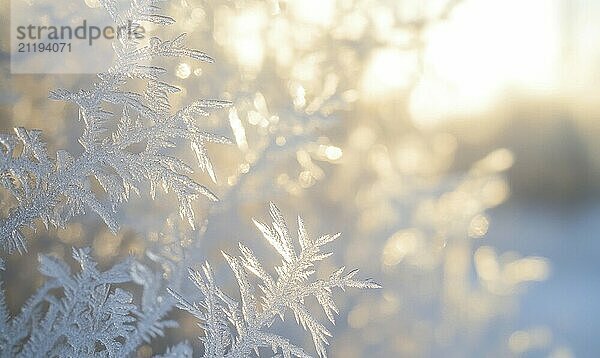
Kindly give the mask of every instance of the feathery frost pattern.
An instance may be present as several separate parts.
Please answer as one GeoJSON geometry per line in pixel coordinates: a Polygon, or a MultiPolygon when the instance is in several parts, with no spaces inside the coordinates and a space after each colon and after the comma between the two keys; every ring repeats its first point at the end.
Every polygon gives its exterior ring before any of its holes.
{"type": "Polygon", "coordinates": [[[319,357],[326,357],[327,338],[332,335],[327,328],[313,316],[306,304],[307,298],[312,297],[316,299],[330,321],[334,324],[334,316],[338,311],[333,298],[332,288],[380,288],[380,285],[371,280],[360,280],[355,278],[357,269],[346,273],[343,266],[324,280],[314,279],[315,264],[332,255],[321,251],[321,247],[338,238],[339,234],[322,236],[314,239],[309,236],[300,217],[298,219],[298,237],[301,251],[297,252],[287,225],[281,213],[275,205],[271,203],[270,212],[273,222],[272,227],[257,221],[253,221],[265,238],[283,259],[281,265],[275,268],[276,277],[267,271],[252,250],[240,243],[241,256],[233,256],[223,253],[238,282],[240,293],[241,303],[230,297],[219,288],[215,282],[211,266],[207,263],[198,271],[190,269],[190,277],[201,292],[203,297],[200,303],[191,303],[173,290],[169,290],[178,300],[178,306],[194,315],[200,322],[200,327],[205,330],[205,336],[201,338],[204,344],[205,352],[204,357],[221,357],[236,358],[249,357],[258,353],[260,348],[271,348],[276,356],[291,357],[311,357],[302,348],[293,344],[286,338],[272,332],[270,328],[278,316],[283,320],[286,311],[292,311],[298,324],[311,333],[315,348],[319,357]],[[255,277],[260,283],[256,285],[252,283],[251,276],[255,277]]]}
{"type": "MultiPolygon", "coordinates": [[[[227,107],[230,102],[217,100],[198,100],[175,112],[170,109],[169,96],[180,89],[161,80],[166,69],[147,64],[160,57],[184,57],[212,63],[211,58],[203,52],[185,47],[183,34],[174,39],[165,41],[153,36],[145,46],[125,37],[114,43],[116,60],[107,71],[98,75],[99,81],[90,89],[73,92],[63,89],[51,91],[50,99],[74,102],[79,108],[79,118],[84,126],[79,142],[84,151],[76,157],[64,150],[59,150],[53,159],[48,153],[40,131],[16,127],[14,134],[0,134],[0,183],[18,202],[6,218],[0,219],[0,240],[5,251],[26,251],[26,245],[22,228],[33,227],[39,218],[45,225],[62,226],[74,216],[85,213],[88,209],[98,214],[113,232],[118,231],[117,207],[127,200],[132,192],[139,194],[141,185],[146,184],[153,199],[158,186],[175,194],[178,200],[180,215],[194,226],[192,202],[202,196],[218,200],[209,189],[188,177],[194,170],[180,159],[167,154],[166,150],[176,146],[179,140],[188,141],[196,156],[199,168],[216,181],[205,143],[230,143],[227,138],[206,132],[194,121],[198,117],[207,116],[211,110],[227,107]],[[145,85],[143,94],[123,89],[130,79],[142,80],[145,85]],[[120,114],[110,113],[108,106],[119,107],[120,114]],[[104,193],[98,193],[95,184],[99,184],[104,193]]],[[[114,0],[100,0],[118,26],[131,21],[135,24],[144,21],[167,26],[175,20],[158,13],[159,0],[134,0],[128,10],[120,11],[114,0]]]]}
{"type": "MultiPolygon", "coordinates": [[[[73,258],[80,264],[81,272],[73,274],[66,263],[52,256],[39,255],[40,271],[48,279],[25,304],[18,315],[11,318],[5,302],[4,292],[0,291],[0,357],[40,357],[44,356],[59,357],[122,357],[132,355],[141,344],[159,335],[163,335],[164,329],[177,326],[176,322],[163,319],[174,303],[168,294],[163,302],[157,292],[160,281],[145,266],[130,259],[114,266],[106,271],[100,271],[90,256],[90,249],[73,249],[73,258]],[[140,309],[133,304],[133,295],[120,288],[112,288],[111,285],[126,283],[132,280],[143,285],[144,289],[140,309]],[[54,294],[58,289],[62,294],[54,294]]],[[[166,351],[165,357],[184,357],[186,352],[191,356],[191,347],[183,343],[166,351]]]]}
{"type": "MultiPolygon", "coordinates": [[[[88,248],[73,249],[73,256],[81,268],[74,274],[68,264],[53,256],[39,255],[40,271],[47,279],[14,317],[9,313],[3,288],[4,282],[0,279],[0,357],[134,357],[141,346],[164,334],[166,329],[177,327],[177,322],[167,319],[169,312],[176,306],[191,312],[204,330],[204,357],[247,357],[259,354],[260,349],[271,349],[276,357],[310,357],[306,351],[275,332],[272,326],[278,317],[282,320],[288,311],[293,312],[297,323],[310,333],[318,356],[325,357],[330,331],[313,314],[306,302],[311,297],[318,302],[332,324],[338,311],[333,296],[333,288],[380,288],[374,281],[356,279],[357,270],[346,272],[344,266],[324,279],[315,279],[316,264],[332,254],[321,251],[323,246],[338,238],[339,234],[311,238],[298,217],[299,252],[279,210],[271,203],[272,226],[255,221],[255,225],[282,258],[282,264],[275,268],[275,275],[265,269],[253,250],[241,244],[239,256],[223,254],[239,285],[240,300],[233,299],[218,287],[208,262],[200,271],[189,270],[190,277],[204,296],[199,304],[193,304],[181,283],[191,259],[186,246],[172,233],[165,233],[171,240],[146,248],[146,255],[153,263],[150,267],[130,258],[105,271],[99,269],[88,248]],[[142,287],[139,303],[128,289],[132,284],[142,287]],[[163,271],[150,268],[160,266],[163,271]]],[[[146,188],[154,199],[158,186],[176,195],[179,205],[179,214],[194,228],[195,219],[191,203],[201,197],[218,200],[210,190],[190,177],[194,170],[181,159],[167,153],[183,141],[188,142],[197,159],[197,166],[216,183],[216,177],[206,149],[206,143],[231,143],[227,138],[204,131],[195,119],[208,116],[211,111],[230,106],[230,102],[217,100],[198,100],[178,110],[171,109],[169,97],[181,90],[161,79],[167,70],[151,63],[161,57],[182,57],[205,62],[214,62],[206,53],[185,47],[183,34],[168,41],[153,37],[143,44],[124,36],[114,43],[115,60],[91,88],[74,91],[59,88],[51,92],[50,99],[71,102],[77,106],[83,129],[78,141],[82,148],[81,154],[74,155],[65,150],[50,154],[39,130],[16,128],[14,134],[0,133],[0,184],[15,200],[16,204],[0,222],[0,242],[7,253],[26,251],[24,228],[35,229],[39,221],[48,226],[62,227],[74,217],[91,210],[99,216],[113,233],[119,229],[118,208],[131,197],[146,188]],[[141,93],[129,90],[133,82],[144,85],[141,93]]],[[[135,0],[124,10],[116,0],[98,0],[117,26],[137,26],[141,21],[167,26],[175,20],[160,13],[158,5],[164,0],[135,0]]],[[[161,357],[193,357],[193,348],[184,341],[167,349],[161,357]]],[[[0,271],[4,271],[4,261],[0,260],[0,271]]]]}

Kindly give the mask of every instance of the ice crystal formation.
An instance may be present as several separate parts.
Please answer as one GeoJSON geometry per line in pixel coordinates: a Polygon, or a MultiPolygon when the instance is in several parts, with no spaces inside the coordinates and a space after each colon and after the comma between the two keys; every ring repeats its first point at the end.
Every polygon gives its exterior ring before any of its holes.
{"type": "MultiPolygon", "coordinates": [[[[139,348],[178,324],[166,317],[175,305],[190,312],[202,322],[205,357],[248,357],[270,348],[277,357],[310,357],[306,351],[275,331],[273,324],[291,310],[298,324],[311,334],[317,356],[325,357],[330,331],[309,309],[308,300],[316,300],[332,324],[338,311],[333,296],[333,288],[379,288],[377,282],[355,279],[357,271],[346,272],[344,266],[324,279],[315,278],[316,264],[332,254],[321,251],[322,247],[338,238],[339,234],[311,238],[298,217],[299,252],[279,210],[271,203],[272,226],[255,221],[256,226],[282,259],[274,274],[268,272],[252,249],[240,244],[240,256],[224,255],[239,285],[240,301],[230,297],[217,286],[208,262],[200,271],[190,270],[190,276],[203,295],[201,303],[193,304],[182,284],[185,269],[192,261],[187,247],[174,236],[146,250],[146,255],[154,264],[147,266],[131,258],[103,272],[92,258],[90,249],[73,249],[73,256],[81,268],[74,274],[67,263],[50,255],[39,255],[40,271],[47,279],[13,317],[8,310],[4,293],[0,290],[0,357],[128,357],[139,353],[139,348]],[[135,300],[130,288],[134,284],[142,287],[141,297],[135,300]]],[[[194,169],[169,151],[183,141],[188,142],[197,159],[197,166],[215,182],[216,178],[205,143],[230,143],[227,138],[204,131],[195,120],[231,103],[219,100],[198,100],[178,110],[171,109],[169,97],[180,89],[164,81],[165,69],[153,64],[155,59],[166,57],[182,57],[205,62],[213,61],[207,54],[184,46],[185,34],[169,41],[153,37],[143,44],[125,36],[114,43],[115,60],[91,88],[73,91],[64,89],[53,90],[49,98],[76,104],[83,129],[78,141],[82,149],[78,155],[62,150],[50,154],[40,131],[19,127],[11,134],[0,134],[0,184],[16,203],[0,221],[0,242],[7,253],[26,251],[25,228],[35,229],[39,221],[46,226],[62,227],[74,217],[93,210],[113,233],[119,229],[118,208],[131,197],[147,189],[153,199],[158,187],[175,194],[179,204],[179,214],[194,228],[193,201],[203,196],[213,200],[218,199],[208,188],[191,178],[194,169]]],[[[160,13],[157,5],[163,0],[133,0],[128,9],[122,9],[117,0],[98,0],[118,27],[145,22],[161,25],[170,25],[175,20],[160,13]]],[[[187,343],[182,342],[165,350],[163,357],[192,357],[193,350],[187,343]]],[[[5,268],[0,258],[0,272],[5,268]]]]}
{"type": "MultiPolygon", "coordinates": [[[[164,333],[164,329],[177,326],[176,322],[164,318],[172,306],[171,297],[167,295],[163,301],[157,291],[160,281],[148,268],[130,259],[114,266],[106,271],[100,271],[90,256],[90,249],[73,249],[73,257],[81,267],[80,273],[73,274],[66,263],[52,256],[39,255],[40,271],[48,279],[24,305],[18,315],[11,318],[5,302],[4,291],[0,292],[0,356],[5,357],[93,357],[122,357],[132,355],[143,342],[148,342],[153,338],[164,333]],[[112,286],[132,281],[138,283],[144,287],[141,306],[137,308],[133,301],[133,295],[124,289],[112,286]]],[[[165,357],[180,357],[191,356],[191,348],[184,342],[166,351],[165,357]]]]}
{"type": "MultiPolygon", "coordinates": [[[[131,192],[139,194],[142,184],[147,185],[153,198],[157,187],[176,194],[180,213],[192,226],[195,221],[191,203],[203,195],[215,201],[217,197],[207,188],[191,179],[192,168],[179,158],[168,154],[167,149],[174,147],[182,140],[188,141],[196,155],[199,168],[209,174],[212,180],[217,181],[205,146],[206,142],[229,143],[227,138],[205,132],[195,121],[196,117],[207,116],[210,110],[229,106],[229,102],[217,100],[198,100],[177,111],[171,111],[169,96],[180,89],[160,79],[167,72],[164,68],[149,64],[154,59],[161,57],[184,57],[212,63],[211,58],[203,52],[185,47],[183,34],[172,40],[163,41],[156,37],[150,38],[146,46],[125,37],[115,42],[116,60],[107,71],[98,75],[99,79],[92,88],[73,92],[63,89],[53,90],[49,98],[76,103],[79,109],[79,119],[85,125],[79,141],[84,151],[77,157],[64,150],[59,150],[53,159],[48,153],[40,131],[16,127],[14,134],[0,134],[0,183],[16,200],[18,205],[12,209],[7,217],[0,220],[0,240],[5,251],[25,251],[26,245],[22,228],[34,226],[39,218],[45,225],[62,226],[73,217],[89,209],[98,214],[113,233],[118,229],[117,207],[129,198],[131,192]],[[124,89],[131,79],[144,82],[145,88],[142,94],[124,89]],[[110,113],[110,107],[118,107],[121,114],[110,113]],[[98,183],[102,190],[96,189],[98,183]]],[[[157,6],[160,0],[134,0],[129,9],[120,12],[114,0],[101,0],[102,4],[118,26],[144,21],[162,25],[173,23],[173,19],[159,13],[157,6]]]]}
{"type": "Polygon", "coordinates": [[[302,348],[293,344],[286,338],[275,333],[270,328],[278,316],[282,321],[287,310],[292,311],[298,324],[310,332],[317,354],[321,357],[327,357],[326,345],[331,334],[324,324],[318,321],[308,308],[306,300],[311,297],[317,300],[330,321],[334,324],[334,315],[339,312],[332,295],[333,288],[380,288],[378,284],[370,280],[359,280],[355,278],[357,270],[346,272],[343,266],[324,280],[314,279],[315,264],[332,255],[321,251],[322,246],[338,238],[339,234],[322,236],[313,240],[308,234],[302,219],[298,217],[298,237],[301,250],[297,252],[289,230],[282,215],[276,206],[272,204],[270,212],[273,222],[272,227],[257,221],[253,221],[264,237],[282,258],[281,265],[275,268],[276,276],[268,272],[253,251],[241,243],[239,245],[241,256],[232,256],[222,253],[238,281],[241,302],[231,298],[216,285],[211,267],[207,262],[200,271],[190,269],[190,277],[201,292],[203,297],[200,303],[191,303],[175,291],[169,290],[179,301],[178,306],[194,315],[200,321],[200,325],[205,331],[205,335],[202,339],[205,351],[204,357],[251,357],[254,351],[258,356],[260,348],[271,348],[275,354],[281,354],[285,357],[311,357],[302,348]],[[257,285],[252,284],[251,274],[261,283],[257,285]],[[257,294],[257,287],[261,294],[257,294]]]}
{"type": "MultiPolygon", "coordinates": [[[[105,271],[99,269],[88,248],[73,249],[73,258],[79,263],[80,271],[73,274],[67,264],[58,258],[47,255],[39,255],[40,271],[47,280],[27,301],[16,316],[12,318],[7,307],[4,292],[0,290],[0,357],[33,357],[41,356],[64,357],[90,356],[101,357],[124,357],[134,355],[142,344],[151,342],[153,338],[164,335],[165,328],[177,327],[177,322],[165,318],[175,305],[190,312],[200,321],[204,332],[204,357],[248,357],[261,348],[269,348],[285,357],[311,357],[306,351],[270,329],[278,316],[283,320],[286,311],[292,311],[298,323],[311,334],[317,352],[320,357],[327,357],[326,346],[331,333],[311,312],[306,302],[309,297],[316,299],[332,323],[338,310],[333,298],[333,288],[380,288],[378,284],[370,280],[356,280],[356,270],[348,272],[342,267],[323,280],[313,278],[316,263],[332,255],[321,251],[321,247],[339,237],[339,234],[322,236],[313,240],[307,233],[302,220],[298,218],[300,251],[295,250],[289,230],[279,210],[271,203],[272,227],[255,221],[257,227],[282,258],[281,266],[275,267],[276,277],[269,273],[252,250],[240,243],[241,256],[235,257],[223,254],[235,275],[240,288],[241,303],[226,294],[216,285],[210,265],[206,263],[201,271],[190,270],[190,277],[204,296],[200,304],[190,303],[172,274],[167,277],[130,258],[105,271]],[[134,303],[133,294],[122,287],[133,283],[143,288],[139,306],[134,303]],[[255,276],[261,284],[253,285],[250,274],[255,276]],[[169,281],[171,296],[164,289],[169,281]],[[257,286],[263,294],[256,295],[257,286]]],[[[168,349],[162,357],[192,357],[193,350],[186,342],[182,342],[168,349]]],[[[178,262],[169,261],[178,270],[190,262],[185,252],[178,262]]],[[[149,254],[151,259],[164,266],[168,259],[157,254],[149,254]]],[[[4,263],[0,260],[0,271],[4,263]]]]}

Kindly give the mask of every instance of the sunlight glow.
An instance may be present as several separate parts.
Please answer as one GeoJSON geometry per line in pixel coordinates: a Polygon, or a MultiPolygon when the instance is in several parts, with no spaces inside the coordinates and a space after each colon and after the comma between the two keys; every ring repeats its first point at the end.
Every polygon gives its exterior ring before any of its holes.
{"type": "Polygon", "coordinates": [[[554,92],[559,86],[561,63],[558,0],[508,0],[500,2],[468,1],[457,8],[448,22],[433,27],[427,35],[427,47],[425,53],[425,72],[411,99],[411,110],[416,124],[420,126],[430,126],[453,117],[478,116],[485,113],[510,90],[524,91],[545,94],[554,92]]]}
{"type": "Polygon", "coordinates": [[[416,53],[403,51],[392,47],[387,47],[375,51],[371,57],[362,78],[362,90],[363,94],[368,100],[375,101],[380,101],[394,95],[395,92],[407,87],[413,79],[417,66],[418,61],[416,53]]]}

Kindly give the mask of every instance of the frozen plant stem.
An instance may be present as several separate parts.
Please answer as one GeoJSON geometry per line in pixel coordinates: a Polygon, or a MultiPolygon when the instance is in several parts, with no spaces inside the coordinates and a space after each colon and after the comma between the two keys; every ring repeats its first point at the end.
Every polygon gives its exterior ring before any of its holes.
{"type": "Polygon", "coordinates": [[[341,267],[325,280],[310,280],[315,272],[315,264],[332,254],[321,252],[321,247],[339,237],[339,234],[322,236],[316,239],[310,238],[305,229],[302,219],[298,218],[298,234],[301,250],[297,253],[287,226],[278,208],[271,203],[272,228],[255,220],[255,224],[265,238],[282,257],[282,265],[275,268],[277,275],[276,279],[268,273],[252,250],[240,243],[241,256],[235,257],[223,253],[238,282],[241,299],[241,304],[224,293],[216,286],[210,265],[206,263],[200,272],[190,269],[190,277],[204,297],[199,304],[189,302],[176,292],[169,290],[179,301],[178,306],[194,315],[200,321],[200,325],[205,331],[204,343],[205,357],[215,358],[219,357],[238,358],[250,357],[254,351],[258,355],[259,348],[271,348],[275,354],[280,351],[284,357],[310,357],[303,349],[290,343],[288,339],[268,331],[277,317],[283,318],[286,311],[291,310],[299,324],[311,334],[317,354],[321,357],[326,357],[327,337],[331,337],[329,330],[311,314],[305,303],[306,298],[313,297],[318,301],[330,321],[334,324],[334,315],[339,311],[333,299],[332,289],[349,287],[362,288],[380,288],[380,285],[371,280],[354,279],[357,269],[344,274],[345,268],[341,267]],[[256,288],[249,279],[250,272],[260,280],[258,287],[263,294],[259,297],[255,294],[256,288]]]}
{"type": "MultiPolygon", "coordinates": [[[[26,244],[22,229],[26,227],[34,228],[36,219],[41,219],[45,225],[62,226],[74,216],[85,213],[86,207],[97,213],[114,233],[118,230],[117,209],[120,203],[128,200],[131,191],[140,194],[139,186],[144,183],[149,184],[152,199],[158,186],[177,195],[180,215],[194,226],[192,202],[202,196],[217,201],[216,196],[207,188],[189,177],[194,171],[179,158],[165,154],[166,150],[175,146],[179,140],[187,140],[196,155],[199,168],[208,173],[214,183],[216,178],[207,153],[206,143],[231,143],[227,138],[203,131],[195,122],[196,117],[209,115],[210,110],[228,107],[230,102],[217,100],[198,100],[172,114],[169,97],[180,89],[159,79],[167,71],[163,68],[146,64],[158,57],[185,57],[210,63],[213,59],[202,52],[184,46],[184,34],[172,40],[163,41],[156,37],[150,38],[147,45],[140,46],[136,41],[124,37],[115,43],[116,60],[107,71],[98,75],[100,79],[91,89],[72,92],[62,89],[52,91],[49,98],[74,102],[79,108],[79,116],[85,127],[79,141],[85,151],[76,159],[65,150],[57,151],[55,161],[48,154],[40,131],[15,128],[15,135],[0,134],[0,182],[17,200],[18,206],[11,210],[8,217],[0,220],[0,240],[5,251],[26,251],[26,244]],[[140,79],[146,84],[143,94],[121,89],[131,79],[140,79]],[[103,108],[107,104],[119,106],[122,110],[119,118],[103,108]],[[99,183],[107,200],[100,199],[94,188],[92,178],[99,183]],[[114,122],[118,128],[112,132],[108,130],[114,122]],[[131,146],[142,146],[142,150],[132,151],[131,146]]],[[[101,0],[102,4],[117,24],[142,21],[147,21],[162,25],[172,24],[174,20],[157,12],[159,0],[135,0],[129,9],[120,12],[113,0],[101,0]]]]}

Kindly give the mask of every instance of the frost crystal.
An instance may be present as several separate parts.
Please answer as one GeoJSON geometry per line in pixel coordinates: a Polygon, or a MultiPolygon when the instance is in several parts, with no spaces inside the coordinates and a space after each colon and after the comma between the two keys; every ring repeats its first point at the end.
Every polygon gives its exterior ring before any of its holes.
{"type": "Polygon", "coordinates": [[[253,221],[265,238],[283,259],[281,265],[275,268],[276,276],[272,276],[263,266],[252,250],[240,243],[241,256],[231,256],[223,253],[238,282],[241,299],[241,303],[227,295],[216,285],[211,267],[207,262],[200,271],[190,270],[190,278],[201,291],[203,298],[200,303],[190,303],[175,291],[169,290],[179,301],[178,306],[194,315],[200,322],[200,326],[206,331],[203,340],[205,351],[204,357],[249,357],[254,353],[258,354],[260,348],[271,348],[275,354],[280,352],[285,357],[311,357],[303,349],[293,344],[286,338],[272,332],[270,328],[278,316],[283,320],[286,311],[291,310],[294,314],[297,323],[311,334],[317,353],[320,357],[326,357],[327,337],[331,336],[329,330],[313,316],[305,302],[308,297],[315,297],[329,319],[334,324],[334,316],[338,311],[333,298],[332,289],[336,287],[343,289],[347,287],[364,288],[380,288],[380,285],[370,280],[355,280],[357,269],[346,273],[343,266],[324,280],[314,279],[315,264],[332,254],[321,252],[321,247],[339,237],[339,234],[322,236],[316,239],[311,238],[307,233],[302,219],[298,218],[298,236],[301,250],[297,252],[288,228],[278,208],[271,203],[272,227],[257,221],[253,221]],[[256,277],[260,283],[256,286],[251,281],[250,274],[256,277]]]}
{"type": "MultiPolygon", "coordinates": [[[[55,257],[40,255],[40,270],[48,279],[25,304],[17,316],[11,318],[5,303],[4,291],[0,292],[0,357],[79,357],[83,356],[106,357],[120,357],[132,355],[141,344],[158,335],[162,335],[165,328],[176,327],[176,322],[162,319],[172,307],[171,297],[167,296],[162,306],[158,306],[161,300],[157,300],[157,279],[151,276],[148,269],[130,259],[116,265],[108,271],[100,271],[89,255],[89,249],[73,249],[73,258],[80,264],[81,270],[78,274],[72,274],[67,264],[55,257]],[[136,275],[143,278],[144,286],[141,309],[133,304],[133,295],[121,288],[112,288],[111,285],[129,282],[136,275]],[[58,289],[62,294],[55,294],[58,289]]],[[[167,352],[166,357],[191,350],[187,345],[182,344],[167,352]]]]}
{"type": "MultiPolygon", "coordinates": [[[[0,220],[0,241],[5,250],[23,252],[26,248],[22,228],[32,227],[37,219],[41,219],[45,225],[62,226],[75,215],[83,214],[88,208],[98,214],[114,233],[118,228],[117,207],[129,198],[131,192],[139,193],[141,184],[147,184],[152,198],[158,186],[177,195],[180,215],[194,225],[192,202],[202,196],[218,200],[209,190],[189,177],[194,170],[179,158],[168,155],[166,150],[175,146],[181,140],[188,141],[196,156],[199,168],[216,181],[216,177],[207,154],[206,143],[230,143],[227,138],[205,132],[195,121],[196,117],[208,115],[211,110],[229,106],[230,102],[215,100],[199,100],[173,113],[169,101],[169,95],[178,92],[178,88],[161,80],[161,76],[166,72],[164,68],[148,64],[154,59],[160,57],[186,57],[212,63],[211,58],[202,52],[184,46],[184,34],[165,42],[153,36],[145,46],[125,37],[115,43],[116,60],[106,72],[98,75],[99,81],[90,89],[73,92],[63,89],[53,90],[49,98],[73,102],[79,107],[79,116],[84,125],[83,133],[79,139],[84,151],[76,157],[64,150],[58,150],[55,160],[49,156],[40,131],[16,128],[14,135],[0,133],[0,183],[18,202],[6,218],[0,220]],[[130,79],[144,82],[145,88],[143,94],[124,89],[130,79]],[[120,108],[120,115],[116,116],[108,110],[109,106],[120,108]]],[[[157,12],[159,0],[136,0],[124,11],[119,10],[114,0],[100,0],[102,4],[117,24],[145,21],[163,25],[173,23],[172,19],[157,12]]]]}

